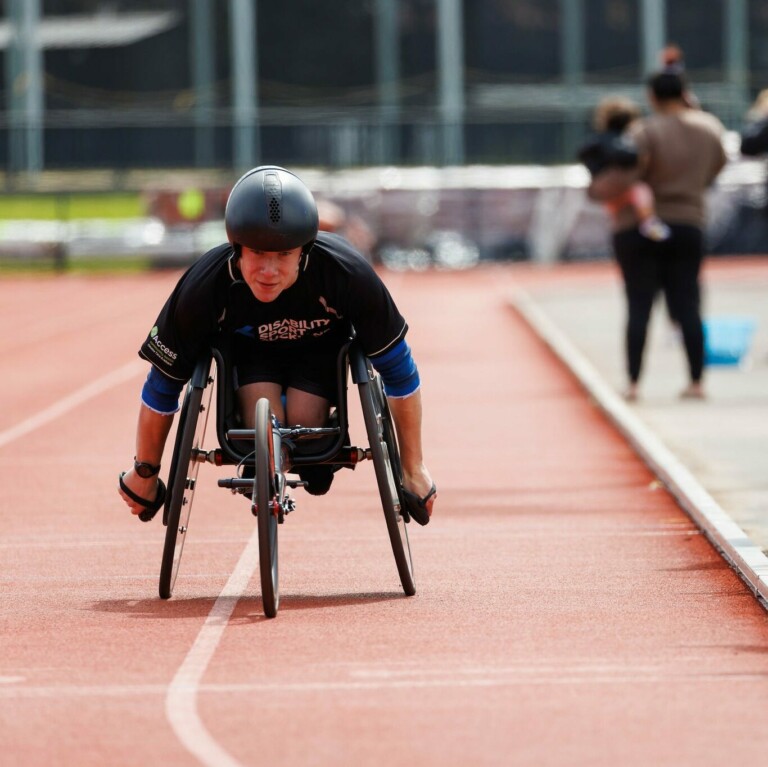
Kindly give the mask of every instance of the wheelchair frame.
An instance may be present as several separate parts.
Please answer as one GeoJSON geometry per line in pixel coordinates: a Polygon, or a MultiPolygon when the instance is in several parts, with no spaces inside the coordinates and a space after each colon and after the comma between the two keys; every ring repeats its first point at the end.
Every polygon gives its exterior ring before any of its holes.
{"type": "Polygon", "coordinates": [[[304,483],[284,476],[300,466],[324,464],[339,468],[352,468],[361,460],[372,460],[391,544],[404,594],[415,595],[412,561],[407,526],[409,519],[403,497],[401,464],[394,425],[380,379],[355,339],[351,338],[340,350],[338,356],[338,393],[336,407],[338,426],[281,428],[274,419],[266,399],[256,403],[255,429],[239,428],[227,349],[212,348],[198,363],[187,387],[180,414],[167,485],[168,491],[163,516],[166,533],[160,576],[159,590],[161,598],[168,599],[172,596],[186,537],[199,467],[205,462],[247,468],[252,477],[239,476],[218,481],[219,486],[251,496],[253,512],[259,526],[262,598],[267,618],[276,616],[279,602],[277,554],[277,527],[296,504],[284,491],[304,483]],[[348,381],[349,376],[358,388],[369,446],[362,448],[348,444],[348,381]],[[216,388],[216,433],[219,447],[207,451],[203,445],[214,384],[216,388]],[[324,446],[315,453],[295,451],[303,439],[324,437],[324,446]]]}

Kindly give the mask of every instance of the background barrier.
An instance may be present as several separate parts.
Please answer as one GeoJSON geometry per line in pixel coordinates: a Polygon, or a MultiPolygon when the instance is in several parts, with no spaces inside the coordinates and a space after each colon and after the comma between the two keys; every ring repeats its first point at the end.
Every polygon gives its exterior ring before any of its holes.
{"type": "MultiPolygon", "coordinates": [[[[323,228],[340,231],[372,260],[394,268],[465,268],[481,261],[532,261],[540,264],[607,259],[611,254],[609,221],[603,209],[585,196],[588,173],[579,165],[554,166],[489,166],[404,168],[386,167],[339,171],[296,169],[318,198],[323,228]]],[[[6,260],[53,260],[60,268],[81,259],[141,257],[160,267],[189,263],[224,238],[223,211],[232,180],[225,175],[207,176],[184,173],[138,176],[118,190],[107,188],[108,176],[99,177],[104,188],[98,189],[93,177],[85,177],[86,188],[78,192],[60,191],[84,186],[77,176],[54,176],[61,190],[52,181],[35,195],[25,193],[26,208],[13,196],[0,197],[0,255],[6,260]]],[[[764,162],[733,157],[709,194],[708,247],[713,254],[768,253],[768,229],[764,162]]]]}

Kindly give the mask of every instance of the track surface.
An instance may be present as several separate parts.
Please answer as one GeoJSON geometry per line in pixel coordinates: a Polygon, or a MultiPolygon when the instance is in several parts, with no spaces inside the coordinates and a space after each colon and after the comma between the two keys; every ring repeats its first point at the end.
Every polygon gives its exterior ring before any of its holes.
{"type": "Polygon", "coordinates": [[[254,521],[245,502],[215,487],[220,470],[203,467],[175,598],[165,603],[156,596],[164,527],[158,520],[143,526],[123,508],[115,490],[118,472],[131,462],[138,393],[147,368],[135,359],[136,349],[177,275],[114,279],[6,279],[0,285],[3,374],[0,380],[0,563],[0,740],[3,765],[564,765],[702,765],[763,763],[768,746],[768,620],[764,611],[549,352],[505,304],[506,291],[530,272],[509,267],[456,274],[385,275],[412,328],[410,338],[423,376],[427,458],[440,492],[432,524],[412,531],[418,594],[402,597],[369,464],[339,474],[330,494],[317,500],[297,490],[298,509],[280,530],[282,606],[277,620],[263,619],[253,552],[254,521]]]}

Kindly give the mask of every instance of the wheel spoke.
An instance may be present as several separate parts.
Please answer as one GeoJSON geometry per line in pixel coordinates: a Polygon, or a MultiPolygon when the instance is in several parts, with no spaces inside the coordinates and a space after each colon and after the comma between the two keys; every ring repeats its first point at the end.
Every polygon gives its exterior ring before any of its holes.
{"type": "MultiPolygon", "coordinates": [[[[169,476],[169,503],[167,508],[166,531],[159,586],[160,597],[167,599],[172,595],[178,573],[189,523],[200,463],[198,456],[203,450],[203,445],[213,391],[214,377],[209,375],[211,363],[208,359],[206,374],[202,379],[204,386],[189,384],[178,422],[176,441],[169,476]]],[[[193,381],[201,378],[197,369],[193,381]]]]}

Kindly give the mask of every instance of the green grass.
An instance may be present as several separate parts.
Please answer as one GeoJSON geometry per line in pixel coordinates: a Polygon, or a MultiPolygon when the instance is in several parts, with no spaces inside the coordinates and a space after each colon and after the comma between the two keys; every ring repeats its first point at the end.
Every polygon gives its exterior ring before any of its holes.
{"type": "Polygon", "coordinates": [[[23,276],[57,274],[118,275],[135,274],[149,271],[152,265],[151,259],[146,257],[102,258],[95,257],[68,262],[64,268],[59,268],[52,259],[23,260],[0,258],[0,278],[7,276],[23,276]]]}
{"type": "Polygon", "coordinates": [[[65,194],[14,195],[0,195],[0,220],[59,220],[82,219],[117,219],[143,217],[147,214],[145,202],[139,193],[107,193],[97,194],[71,193],[65,194]]]}

